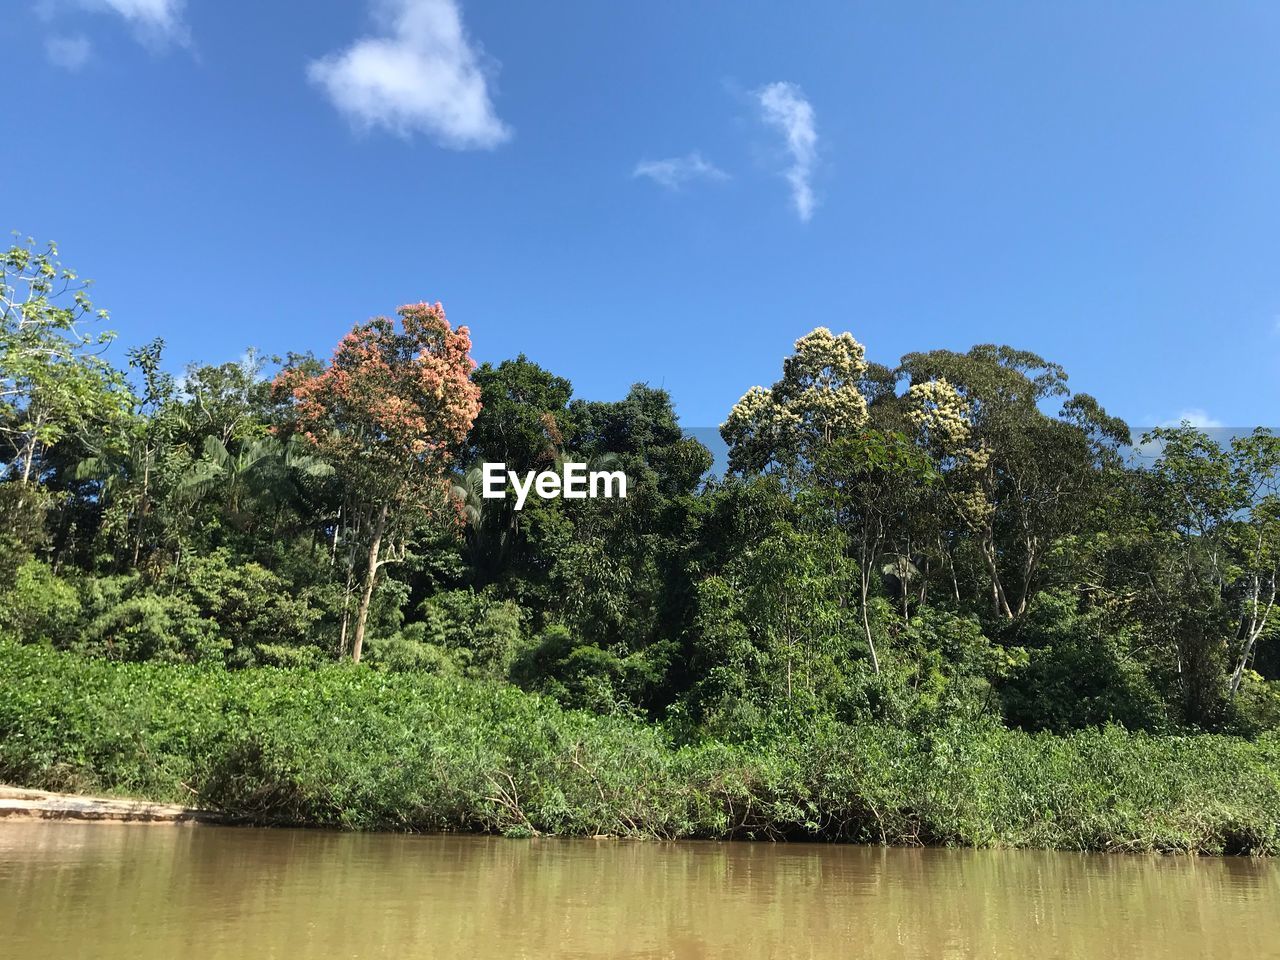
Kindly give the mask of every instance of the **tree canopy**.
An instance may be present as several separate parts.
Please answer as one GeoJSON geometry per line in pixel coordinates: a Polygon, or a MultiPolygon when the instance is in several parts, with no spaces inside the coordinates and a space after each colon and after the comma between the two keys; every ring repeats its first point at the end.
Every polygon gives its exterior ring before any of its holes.
{"type": "Polygon", "coordinates": [[[1095,397],[1071,392],[1066,370],[1044,357],[1003,344],[909,353],[896,364],[871,362],[853,335],[820,327],[798,337],[771,387],[751,387],[725,415],[730,472],[713,475],[711,452],[684,432],[670,394],[642,381],[615,400],[575,397],[571,381],[525,356],[475,367],[468,328],[451,326],[440,303],[417,303],[353,326],[326,361],[299,354],[167,371],[161,340],[127,351],[115,366],[83,282],[48,249],[22,243],[4,254],[0,304],[0,632],[105,658],[305,667],[348,658],[376,670],[480,677],[518,685],[576,707],[662,722],[672,736],[742,739],[812,717],[927,727],[961,716],[1050,731],[1112,723],[1153,731],[1222,730],[1252,735],[1280,724],[1277,576],[1280,571],[1280,438],[1266,430],[1224,438],[1182,424],[1134,439],[1095,397]],[[492,460],[522,472],[581,462],[627,472],[627,499],[530,500],[523,511],[481,495],[479,465],[492,460]]]}

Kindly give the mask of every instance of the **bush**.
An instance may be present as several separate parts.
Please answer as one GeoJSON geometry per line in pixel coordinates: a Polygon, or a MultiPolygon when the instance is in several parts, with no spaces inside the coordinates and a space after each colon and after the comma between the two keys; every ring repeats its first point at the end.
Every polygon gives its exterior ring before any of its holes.
{"type": "Polygon", "coordinates": [[[81,637],[71,644],[77,649],[119,660],[134,661],[157,660],[174,662],[221,658],[227,645],[220,640],[216,622],[201,616],[194,604],[181,597],[142,593],[115,604],[87,624],[81,637]]]}
{"type": "Polygon", "coordinates": [[[1265,731],[1280,731],[1280,681],[1265,679],[1255,671],[1245,669],[1242,682],[1233,702],[1234,726],[1239,734],[1253,736],[1265,731]]]}
{"type": "Polygon", "coordinates": [[[81,613],[81,602],[75,586],[57,577],[45,562],[29,560],[16,569],[12,588],[0,598],[0,628],[23,642],[52,644],[65,637],[74,635],[81,613]]]}
{"type": "Polygon", "coordinates": [[[207,555],[190,557],[183,567],[175,590],[196,607],[200,615],[214,621],[229,644],[228,661],[237,666],[255,663],[303,663],[318,661],[323,651],[306,641],[322,612],[312,607],[305,592],[300,596],[282,579],[258,563],[232,563],[226,550],[221,549],[207,555]],[[295,654],[282,653],[288,647],[306,648],[295,654]]]}
{"type": "Polygon", "coordinates": [[[1036,598],[1019,633],[1028,641],[1027,663],[1011,671],[1001,689],[1007,722],[1028,729],[1060,732],[1116,722],[1130,729],[1156,731],[1170,726],[1165,704],[1140,662],[1129,654],[1130,638],[1126,632],[1107,631],[1099,613],[1078,613],[1075,598],[1064,594],[1044,594],[1036,598]]]}
{"type": "Polygon", "coordinates": [[[421,607],[426,637],[437,646],[454,653],[470,675],[505,679],[521,642],[524,614],[518,604],[508,600],[498,601],[486,592],[477,593],[467,590],[445,591],[430,598],[421,607]]]}
{"type": "Polygon", "coordinates": [[[1107,727],[1064,737],[1011,731],[983,718],[934,725],[922,733],[886,725],[798,719],[763,739],[738,745],[704,741],[677,747],[657,728],[626,718],[563,709],[553,701],[506,685],[414,673],[396,674],[332,664],[311,670],[258,668],[236,671],[157,663],[116,663],[0,641],[0,780],[37,787],[109,791],[160,800],[196,802],[259,822],[409,830],[471,830],[497,833],[727,838],[800,838],[891,843],[1270,854],[1280,851],[1280,738],[1265,736],[1255,743],[1226,736],[1159,737],[1107,727]]]}
{"type": "Polygon", "coordinates": [[[518,604],[508,600],[496,600],[489,591],[453,590],[439,593],[427,599],[417,608],[421,618],[386,636],[372,635],[365,641],[369,663],[385,669],[401,672],[419,670],[433,673],[495,679],[505,678],[520,647],[524,613],[518,604]]]}
{"type": "Polygon", "coordinates": [[[877,677],[864,668],[860,690],[866,699],[865,714],[870,719],[922,725],[947,717],[975,717],[988,711],[992,699],[989,678],[1001,673],[1002,651],[993,647],[976,618],[959,616],[938,608],[923,608],[905,624],[900,624],[883,599],[872,600],[875,624],[883,634],[883,673],[877,677]]]}
{"type": "Polygon", "coordinates": [[[424,639],[426,635],[425,624],[415,623],[388,638],[370,637],[366,642],[366,658],[369,664],[379,669],[400,672],[418,671],[444,675],[457,675],[463,673],[458,659],[452,652],[424,639]]]}
{"type": "Polygon", "coordinates": [[[46,518],[53,506],[58,503],[58,498],[42,487],[10,479],[0,483],[0,583],[14,577],[17,570],[40,553],[46,546],[49,539],[46,518]]]}

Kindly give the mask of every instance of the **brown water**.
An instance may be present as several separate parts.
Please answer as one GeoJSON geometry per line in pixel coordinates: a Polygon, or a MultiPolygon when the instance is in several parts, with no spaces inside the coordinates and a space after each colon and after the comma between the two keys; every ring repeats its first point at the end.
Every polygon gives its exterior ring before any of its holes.
{"type": "Polygon", "coordinates": [[[1262,958],[1280,956],[1280,865],[1237,859],[1185,859],[1007,851],[912,850],[806,845],[525,841],[475,837],[418,837],[218,828],[0,823],[0,957],[33,960],[65,958],[435,958],[1019,958],[1262,958]]]}

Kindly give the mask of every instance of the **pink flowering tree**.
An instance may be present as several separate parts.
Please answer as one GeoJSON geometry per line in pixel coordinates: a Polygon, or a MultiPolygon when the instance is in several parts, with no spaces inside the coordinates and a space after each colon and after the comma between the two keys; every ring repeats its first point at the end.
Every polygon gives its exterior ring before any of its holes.
{"type": "Polygon", "coordinates": [[[312,442],[333,465],[346,486],[367,538],[368,548],[351,650],[354,663],[361,659],[369,608],[381,566],[403,556],[403,540],[397,553],[394,539],[434,516],[449,515],[449,466],[480,409],[480,389],[472,380],[471,340],[467,327],[451,328],[441,304],[417,303],[398,309],[399,323],[383,316],[357,326],[340,341],[330,362],[317,373],[294,367],[281,373],[276,385],[291,401],[295,430],[312,442]]]}

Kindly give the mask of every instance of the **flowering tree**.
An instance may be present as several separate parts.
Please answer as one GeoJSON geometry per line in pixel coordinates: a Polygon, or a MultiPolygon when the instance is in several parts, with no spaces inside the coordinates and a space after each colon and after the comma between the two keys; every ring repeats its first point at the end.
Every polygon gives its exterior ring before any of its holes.
{"type": "Polygon", "coordinates": [[[399,558],[394,549],[383,551],[384,540],[448,503],[448,467],[480,409],[479,388],[472,380],[471,341],[467,327],[451,328],[440,303],[401,306],[399,330],[393,319],[377,318],[355,327],[339,344],[329,364],[317,372],[296,368],[284,370],[276,382],[292,399],[296,430],[313,443],[334,466],[368,521],[368,556],[356,619],[352,658],[360,661],[369,609],[380,566],[399,558]]]}
{"type": "Polygon", "coordinates": [[[735,404],[720,432],[730,449],[730,468],[742,472],[760,471],[772,466],[786,469],[811,464],[830,442],[863,426],[868,418],[867,404],[859,385],[868,368],[863,346],[847,332],[836,335],[822,326],[795,341],[793,354],[784,360],[783,375],[769,390],[755,385],[735,404]]]}

